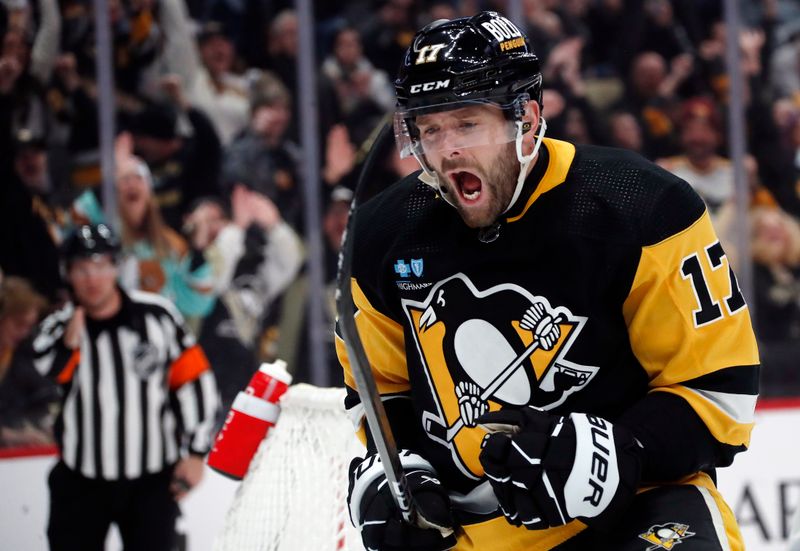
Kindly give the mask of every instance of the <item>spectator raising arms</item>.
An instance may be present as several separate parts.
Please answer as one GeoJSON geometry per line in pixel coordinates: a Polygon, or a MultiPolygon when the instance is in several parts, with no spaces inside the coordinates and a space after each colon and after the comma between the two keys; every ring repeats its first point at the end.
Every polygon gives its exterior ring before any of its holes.
{"type": "Polygon", "coordinates": [[[192,249],[182,236],[164,224],[152,193],[152,179],[146,164],[138,157],[130,157],[117,164],[117,186],[119,211],[122,228],[122,245],[125,258],[121,267],[121,284],[127,289],[137,289],[161,294],[174,302],[180,312],[196,325],[210,311],[214,301],[212,272],[202,253],[192,249]]]}
{"type": "Polygon", "coordinates": [[[189,237],[193,248],[204,253],[213,268],[215,293],[218,297],[215,306],[204,321],[199,334],[199,340],[210,359],[220,387],[224,410],[247,382],[257,366],[257,350],[262,322],[275,301],[295,278],[301,266],[303,257],[301,240],[282,218],[274,203],[262,195],[237,184],[232,193],[232,216],[229,216],[223,205],[213,198],[200,199],[186,218],[185,232],[189,237]]]}

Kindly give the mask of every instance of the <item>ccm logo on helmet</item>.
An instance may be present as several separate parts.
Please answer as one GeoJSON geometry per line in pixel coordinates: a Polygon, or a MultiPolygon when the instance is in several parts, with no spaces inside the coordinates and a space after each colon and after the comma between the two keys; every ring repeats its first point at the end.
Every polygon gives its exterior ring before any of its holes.
{"type": "Polygon", "coordinates": [[[449,87],[450,83],[450,79],[439,81],[433,81],[420,84],[415,84],[411,86],[409,90],[411,94],[415,94],[421,92],[426,92],[440,89],[449,87]]]}
{"type": "Polygon", "coordinates": [[[497,41],[500,42],[511,39],[511,38],[522,37],[521,31],[509,20],[503,17],[496,17],[491,20],[481,23],[481,26],[492,34],[497,41]]]}

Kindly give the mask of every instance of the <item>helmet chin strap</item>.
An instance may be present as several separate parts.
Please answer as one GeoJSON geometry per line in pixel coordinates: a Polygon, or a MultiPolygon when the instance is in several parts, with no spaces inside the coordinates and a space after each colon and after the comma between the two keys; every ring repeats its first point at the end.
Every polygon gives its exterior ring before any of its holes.
{"type": "MultiPolygon", "coordinates": [[[[546,131],[547,124],[544,118],[540,118],[540,131],[535,142],[532,152],[528,155],[522,154],[523,125],[523,121],[516,121],[517,132],[515,142],[517,158],[520,164],[520,169],[514,193],[507,207],[503,212],[504,213],[511,209],[520,196],[527,174],[528,167],[538,153],[541,143],[546,131]]],[[[436,190],[442,198],[452,206],[456,207],[457,203],[453,199],[441,186],[437,174],[429,169],[427,163],[415,151],[414,154],[424,172],[418,176],[419,180],[436,190]]]]}
{"type": "Polygon", "coordinates": [[[547,128],[547,124],[544,118],[540,116],[540,130],[535,142],[532,152],[525,156],[522,151],[523,129],[523,122],[519,120],[516,121],[517,131],[515,142],[517,158],[520,164],[520,168],[514,193],[508,205],[503,213],[508,212],[514,205],[518,199],[522,191],[527,174],[529,165],[537,155],[547,128]]]}

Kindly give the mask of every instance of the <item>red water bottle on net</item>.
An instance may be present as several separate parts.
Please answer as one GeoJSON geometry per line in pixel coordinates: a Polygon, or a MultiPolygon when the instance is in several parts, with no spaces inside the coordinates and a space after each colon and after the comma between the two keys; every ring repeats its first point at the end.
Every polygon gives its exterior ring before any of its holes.
{"type": "Polygon", "coordinates": [[[291,383],[292,377],[286,369],[286,363],[282,360],[277,360],[273,363],[264,363],[254,375],[245,390],[238,393],[221,429],[218,434],[208,458],[208,465],[225,476],[239,480],[243,478],[260,444],[270,429],[277,421],[280,410],[278,402],[291,383]]]}

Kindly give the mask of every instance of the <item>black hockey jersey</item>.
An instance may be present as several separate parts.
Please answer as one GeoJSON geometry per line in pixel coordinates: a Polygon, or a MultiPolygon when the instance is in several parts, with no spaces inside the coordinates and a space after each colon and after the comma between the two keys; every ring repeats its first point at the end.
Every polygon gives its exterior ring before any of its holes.
{"type": "MultiPolygon", "coordinates": [[[[352,286],[358,328],[400,447],[410,447],[428,459],[450,490],[467,535],[459,538],[459,549],[480,548],[484,538],[504,537],[504,549],[548,549],[584,527],[577,521],[556,529],[532,532],[510,526],[493,511],[478,456],[485,431],[462,420],[459,397],[468,394],[485,402],[490,410],[530,404],[555,413],[588,412],[628,426],[647,449],[643,482],[673,481],[726,464],[749,443],[758,384],[758,353],[747,307],[702,201],[688,184],[631,152],[544,139],[539,157],[516,204],[504,217],[494,241],[463,224],[458,212],[412,174],[361,207],[357,213],[352,286]],[[554,348],[544,351],[522,321],[526,310],[538,302],[561,330],[554,348]]],[[[361,422],[361,407],[341,339],[336,340],[348,387],[346,406],[356,422],[361,422]]]]}

